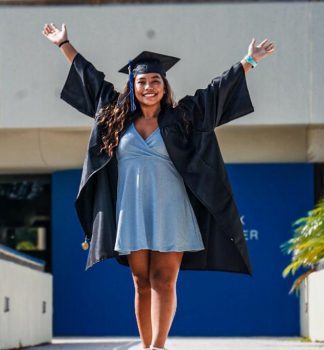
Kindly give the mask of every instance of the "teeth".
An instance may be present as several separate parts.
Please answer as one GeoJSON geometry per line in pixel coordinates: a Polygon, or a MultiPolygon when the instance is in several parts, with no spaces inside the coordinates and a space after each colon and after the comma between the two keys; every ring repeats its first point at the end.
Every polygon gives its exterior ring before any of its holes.
{"type": "Polygon", "coordinates": [[[144,96],[151,96],[149,97],[154,96],[157,94],[144,94],[144,96]]]}

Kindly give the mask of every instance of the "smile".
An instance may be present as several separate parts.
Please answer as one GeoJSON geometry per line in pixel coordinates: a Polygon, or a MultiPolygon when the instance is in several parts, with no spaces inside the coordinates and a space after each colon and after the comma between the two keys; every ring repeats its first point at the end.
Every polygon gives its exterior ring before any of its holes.
{"type": "Polygon", "coordinates": [[[143,94],[143,96],[148,97],[153,97],[157,95],[158,94],[152,93],[146,93],[148,94],[143,94]]]}

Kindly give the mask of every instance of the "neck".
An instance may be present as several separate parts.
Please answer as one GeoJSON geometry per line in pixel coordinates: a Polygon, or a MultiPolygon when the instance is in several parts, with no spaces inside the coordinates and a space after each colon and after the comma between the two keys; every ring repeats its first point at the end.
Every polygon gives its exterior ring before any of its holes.
{"type": "Polygon", "coordinates": [[[143,106],[142,104],[141,108],[142,114],[145,119],[148,119],[157,118],[158,115],[161,110],[161,107],[159,103],[158,105],[152,106],[143,106]]]}

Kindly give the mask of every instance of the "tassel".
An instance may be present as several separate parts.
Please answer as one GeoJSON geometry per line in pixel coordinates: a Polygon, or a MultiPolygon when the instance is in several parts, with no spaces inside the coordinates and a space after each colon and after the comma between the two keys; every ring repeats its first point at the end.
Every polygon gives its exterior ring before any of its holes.
{"type": "Polygon", "coordinates": [[[134,88],[134,76],[132,71],[131,64],[132,61],[130,59],[128,68],[129,74],[129,80],[130,96],[131,112],[134,112],[136,109],[135,101],[134,88]]]}

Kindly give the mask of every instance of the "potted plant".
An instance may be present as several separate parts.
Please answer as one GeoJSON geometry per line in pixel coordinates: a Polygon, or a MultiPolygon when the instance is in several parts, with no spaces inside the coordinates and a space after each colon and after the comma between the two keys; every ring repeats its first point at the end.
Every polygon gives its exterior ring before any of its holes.
{"type": "Polygon", "coordinates": [[[324,340],[324,303],[322,295],[324,295],[324,198],[321,198],[313,209],[308,212],[308,216],[300,218],[293,223],[295,227],[293,237],[280,246],[283,252],[287,254],[292,254],[292,258],[290,263],[282,272],[283,277],[287,277],[290,274],[294,275],[299,268],[306,268],[306,271],[301,274],[294,282],[289,292],[290,295],[294,290],[297,295],[300,291],[300,313],[301,331],[302,335],[308,337],[313,340],[324,340]]]}

